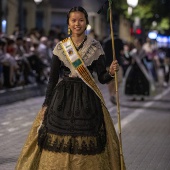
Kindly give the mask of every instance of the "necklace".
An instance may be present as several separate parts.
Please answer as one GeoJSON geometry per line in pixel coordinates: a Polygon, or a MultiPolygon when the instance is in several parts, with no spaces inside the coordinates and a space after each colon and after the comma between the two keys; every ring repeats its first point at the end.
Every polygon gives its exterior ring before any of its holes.
{"type": "Polygon", "coordinates": [[[76,43],[72,40],[74,45],[78,51],[81,47],[82,49],[82,47],[84,43],[87,39],[87,37],[86,35],[82,42],[78,43],[76,43]]]}

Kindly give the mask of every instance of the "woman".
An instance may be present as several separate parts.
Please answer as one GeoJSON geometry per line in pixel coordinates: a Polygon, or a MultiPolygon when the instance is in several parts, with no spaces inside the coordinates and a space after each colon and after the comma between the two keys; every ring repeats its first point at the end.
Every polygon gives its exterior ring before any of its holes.
{"type": "Polygon", "coordinates": [[[87,12],[81,7],[74,7],[69,12],[67,16],[67,23],[72,35],[57,44],[53,51],[54,56],[53,56],[50,76],[45,99],[42,109],[35,121],[23,150],[17,163],[16,170],[23,170],[27,169],[32,170],[110,170],[120,170],[120,156],[118,139],[108,111],[105,106],[102,96],[91,75],[94,69],[97,71],[98,79],[101,83],[106,83],[113,79],[112,77],[118,69],[117,61],[112,62],[108,73],[106,70],[104,62],[104,53],[99,42],[85,35],[86,28],[89,22],[87,12]],[[63,79],[58,83],[61,68],[63,72],[63,79]],[[41,119],[44,119],[38,133],[36,131],[40,123],[41,119]]]}
{"type": "Polygon", "coordinates": [[[140,100],[144,101],[144,97],[149,96],[151,92],[151,90],[154,90],[154,88],[151,77],[149,75],[145,65],[145,61],[147,58],[145,51],[142,48],[142,40],[140,39],[136,39],[134,43],[135,47],[130,53],[130,54],[132,58],[132,63],[130,67],[128,69],[125,76],[125,94],[131,96],[132,96],[132,101],[136,101],[136,97],[140,97],[140,100]]]}

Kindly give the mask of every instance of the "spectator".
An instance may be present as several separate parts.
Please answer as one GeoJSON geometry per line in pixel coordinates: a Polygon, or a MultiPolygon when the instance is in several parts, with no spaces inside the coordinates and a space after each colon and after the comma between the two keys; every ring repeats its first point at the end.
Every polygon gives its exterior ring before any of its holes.
{"type": "Polygon", "coordinates": [[[124,54],[122,56],[122,62],[123,76],[124,77],[128,68],[131,64],[131,59],[132,59],[130,54],[130,50],[131,51],[133,47],[132,43],[128,43],[124,44],[124,54]]]}
{"type": "Polygon", "coordinates": [[[166,87],[167,87],[169,82],[170,76],[170,57],[166,56],[164,59],[163,72],[164,70],[164,81],[163,86],[166,87]]]}
{"type": "MultiPolygon", "coordinates": [[[[122,40],[115,35],[114,43],[115,51],[115,55],[117,62],[118,60],[119,65],[118,80],[118,81],[119,86],[122,81],[123,74],[122,67],[122,63],[123,49],[124,45],[122,40]]],[[[108,68],[113,60],[112,43],[111,37],[109,36],[108,38],[103,41],[104,50],[106,58],[106,64],[107,68],[108,68]]],[[[115,98],[116,93],[115,84],[114,80],[113,80],[108,83],[108,88],[110,95],[110,101],[114,104],[116,104],[116,96],[115,98]]]]}
{"type": "Polygon", "coordinates": [[[0,42],[0,60],[1,68],[3,72],[4,76],[4,86],[7,87],[14,87],[16,82],[16,71],[17,71],[19,67],[17,63],[14,58],[15,57],[12,57],[9,53],[8,54],[6,50],[7,48],[7,43],[5,39],[1,39],[0,42]]]}

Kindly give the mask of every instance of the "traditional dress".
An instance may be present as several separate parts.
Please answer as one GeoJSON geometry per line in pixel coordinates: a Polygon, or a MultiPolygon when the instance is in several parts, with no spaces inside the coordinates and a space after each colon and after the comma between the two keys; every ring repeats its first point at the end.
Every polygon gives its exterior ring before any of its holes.
{"type": "Polygon", "coordinates": [[[129,67],[125,75],[124,91],[126,95],[130,95],[131,96],[135,95],[143,97],[145,96],[149,96],[151,93],[155,88],[153,84],[153,80],[151,76],[149,74],[144,63],[145,63],[146,55],[145,51],[142,49],[139,50],[135,49],[131,52],[132,59],[132,63],[129,67]]]}
{"type": "MultiPolygon", "coordinates": [[[[99,83],[106,83],[113,79],[106,70],[104,59],[104,53],[99,42],[87,36],[86,38],[77,50],[72,43],[72,47],[66,43],[68,39],[58,43],[54,49],[53,54],[54,54],[52,63],[50,76],[45,99],[43,106],[47,106],[47,109],[41,109],[33,125],[25,145],[18,160],[16,167],[16,170],[121,170],[120,158],[119,143],[117,135],[110,116],[106,107],[102,96],[91,75],[94,70],[97,72],[99,83]],[[40,114],[45,111],[45,117],[38,133],[36,133],[41,121],[40,114]],[[76,55],[79,57],[77,61],[72,63],[70,62],[76,55]],[[62,71],[62,81],[59,81],[59,75],[62,71]],[[75,48],[77,52],[74,57],[74,52],[75,48]],[[81,67],[78,66],[80,63],[81,67]]],[[[69,42],[72,42],[69,37],[69,42]]]]}

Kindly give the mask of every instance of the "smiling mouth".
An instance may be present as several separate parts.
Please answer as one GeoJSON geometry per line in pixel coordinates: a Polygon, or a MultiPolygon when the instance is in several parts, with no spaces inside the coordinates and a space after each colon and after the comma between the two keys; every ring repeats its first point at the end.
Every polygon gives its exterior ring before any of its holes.
{"type": "Polygon", "coordinates": [[[81,28],[75,28],[75,30],[81,30],[81,28]]]}

